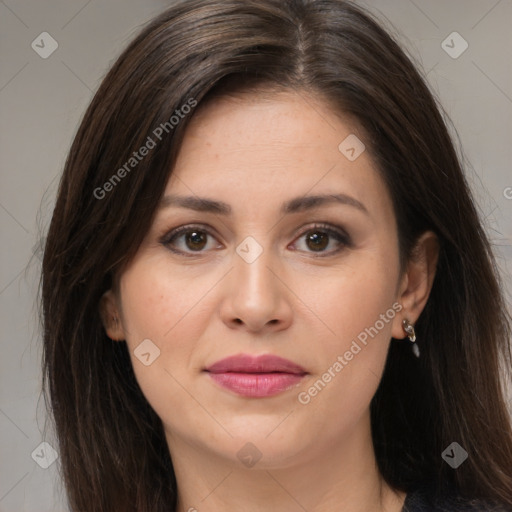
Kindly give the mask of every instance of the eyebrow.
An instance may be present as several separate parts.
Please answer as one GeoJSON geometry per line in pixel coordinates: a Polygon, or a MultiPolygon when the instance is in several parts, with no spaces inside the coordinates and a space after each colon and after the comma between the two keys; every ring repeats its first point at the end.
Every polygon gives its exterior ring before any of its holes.
{"type": "MultiPolygon", "coordinates": [[[[346,194],[323,194],[319,195],[314,195],[297,197],[283,203],[280,210],[281,214],[287,214],[305,211],[332,204],[339,204],[351,206],[368,215],[369,213],[365,206],[358,200],[346,194]]],[[[178,207],[185,208],[200,212],[207,212],[224,215],[229,215],[233,212],[231,206],[227,203],[207,198],[191,196],[167,195],[160,201],[159,208],[178,207]]]]}

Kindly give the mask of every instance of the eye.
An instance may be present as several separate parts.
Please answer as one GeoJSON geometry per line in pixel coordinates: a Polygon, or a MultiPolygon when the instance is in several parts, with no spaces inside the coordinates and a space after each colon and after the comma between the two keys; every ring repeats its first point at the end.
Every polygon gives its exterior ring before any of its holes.
{"type": "Polygon", "coordinates": [[[208,237],[214,237],[206,230],[199,226],[187,225],[173,230],[164,236],[161,240],[162,244],[173,252],[189,256],[193,253],[201,253],[208,246],[208,237]]]}
{"type": "Polygon", "coordinates": [[[328,256],[337,253],[345,247],[350,247],[352,244],[350,237],[345,232],[340,229],[334,228],[326,224],[316,224],[301,235],[300,239],[305,238],[304,243],[306,247],[306,252],[320,253],[319,256],[328,256]],[[326,251],[325,249],[329,246],[333,239],[336,241],[337,247],[333,250],[326,251]]]}
{"type": "MultiPolygon", "coordinates": [[[[342,229],[334,228],[327,224],[315,224],[301,235],[300,239],[305,238],[306,252],[320,253],[317,256],[328,256],[337,253],[345,247],[351,247],[352,243],[350,238],[342,229]],[[326,251],[334,238],[337,246],[334,250],[326,251]]],[[[186,225],[175,229],[166,234],[160,241],[165,247],[175,253],[193,257],[194,253],[200,254],[208,250],[208,237],[214,238],[209,231],[200,226],[186,225]]]]}

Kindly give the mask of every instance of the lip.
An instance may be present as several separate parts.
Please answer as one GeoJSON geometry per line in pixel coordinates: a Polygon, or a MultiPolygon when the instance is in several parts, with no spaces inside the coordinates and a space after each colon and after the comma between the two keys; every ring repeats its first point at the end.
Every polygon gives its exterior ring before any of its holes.
{"type": "Polygon", "coordinates": [[[289,360],[273,355],[252,356],[247,354],[240,354],[220,360],[205,369],[208,374],[217,384],[239,395],[249,397],[264,397],[273,396],[297,385],[307,373],[304,368],[289,360]]]}

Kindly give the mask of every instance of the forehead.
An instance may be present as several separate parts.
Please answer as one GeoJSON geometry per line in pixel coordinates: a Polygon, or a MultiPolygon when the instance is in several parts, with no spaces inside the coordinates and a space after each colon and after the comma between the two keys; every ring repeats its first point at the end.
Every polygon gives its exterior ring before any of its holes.
{"type": "Polygon", "coordinates": [[[177,161],[166,188],[166,193],[216,197],[234,205],[234,210],[241,207],[248,209],[281,204],[284,199],[306,194],[339,193],[350,195],[375,210],[383,211],[391,208],[391,202],[384,183],[368,151],[364,150],[354,159],[347,158],[345,140],[359,153],[363,147],[364,135],[353,121],[333,111],[331,106],[317,97],[293,92],[282,92],[271,94],[246,93],[212,100],[198,109],[187,128],[177,161]]]}

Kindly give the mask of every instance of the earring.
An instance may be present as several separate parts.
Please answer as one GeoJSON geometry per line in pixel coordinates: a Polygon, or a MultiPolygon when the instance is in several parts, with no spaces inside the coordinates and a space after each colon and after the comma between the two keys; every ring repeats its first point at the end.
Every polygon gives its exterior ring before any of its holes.
{"type": "Polygon", "coordinates": [[[403,319],[402,323],[404,331],[406,332],[409,339],[412,344],[412,350],[415,356],[418,357],[420,356],[420,351],[418,346],[415,342],[416,340],[416,336],[414,327],[407,319],[403,319]]]}

